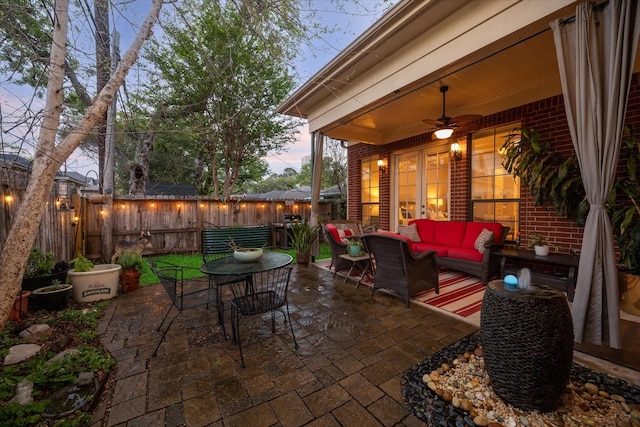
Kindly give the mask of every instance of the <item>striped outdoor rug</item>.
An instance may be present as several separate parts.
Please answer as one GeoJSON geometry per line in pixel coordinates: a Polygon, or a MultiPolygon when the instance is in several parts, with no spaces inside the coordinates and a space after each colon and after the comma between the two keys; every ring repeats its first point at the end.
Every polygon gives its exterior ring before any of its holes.
{"type": "MultiPolygon", "coordinates": [[[[442,312],[479,327],[480,323],[480,312],[485,289],[479,278],[470,276],[459,272],[448,270],[442,270],[439,275],[439,287],[440,293],[436,294],[434,289],[416,295],[411,301],[415,303],[424,305],[434,310],[442,312]]],[[[330,260],[319,260],[314,265],[333,272],[333,268],[329,270],[330,260]]],[[[349,276],[351,286],[359,279],[359,274],[349,276]]],[[[373,282],[366,276],[361,284],[371,287],[373,282]]],[[[337,272],[337,276],[345,278],[347,274],[346,270],[337,272]]]]}

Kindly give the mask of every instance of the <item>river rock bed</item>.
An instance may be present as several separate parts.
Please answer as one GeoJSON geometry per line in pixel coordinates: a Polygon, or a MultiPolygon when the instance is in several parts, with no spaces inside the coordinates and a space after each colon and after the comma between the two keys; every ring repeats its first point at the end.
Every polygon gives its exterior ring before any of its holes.
{"type": "Polygon", "coordinates": [[[503,402],[493,391],[485,369],[479,332],[460,340],[431,356],[404,373],[402,389],[406,407],[419,419],[431,426],[453,427],[476,426],[505,427],[549,427],[590,426],[633,427],[640,426],[640,387],[631,385],[620,379],[590,369],[576,363],[572,364],[570,380],[558,409],[547,413],[521,410],[503,402]]]}

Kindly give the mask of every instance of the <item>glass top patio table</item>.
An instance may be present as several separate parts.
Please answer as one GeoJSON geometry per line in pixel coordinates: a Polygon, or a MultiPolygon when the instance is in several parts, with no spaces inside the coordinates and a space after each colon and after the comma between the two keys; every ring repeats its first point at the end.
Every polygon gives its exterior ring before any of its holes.
{"type": "Polygon", "coordinates": [[[248,275],[258,273],[283,267],[290,264],[293,260],[291,256],[287,254],[279,252],[272,252],[268,251],[263,253],[262,257],[255,261],[249,262],[241,262],[236,260],[233,256],[229,256],[210,261],[201,266],[200,269],[203,273],[213,275],[248,275]]]}

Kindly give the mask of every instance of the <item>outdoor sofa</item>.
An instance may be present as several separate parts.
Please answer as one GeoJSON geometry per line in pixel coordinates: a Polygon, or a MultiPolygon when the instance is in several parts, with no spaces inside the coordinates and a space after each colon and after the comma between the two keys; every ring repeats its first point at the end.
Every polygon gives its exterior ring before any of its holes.
{"type": "Polygon", "coordinates": [[[415,219],[410,221],[408,226],[398,228],[399,236],[405,239],[410,245],[412,252],[417,253],[432,250],[436,252],[437,261],[439,266],[466,273],[473,276],[481,278],[482,283],[486,284],[489,278],[499,273],[499,259],[491,255],[491,251],[501,248],[506,238],[509,228],[496,222],[437,221],[428,219],[415,219]]]}

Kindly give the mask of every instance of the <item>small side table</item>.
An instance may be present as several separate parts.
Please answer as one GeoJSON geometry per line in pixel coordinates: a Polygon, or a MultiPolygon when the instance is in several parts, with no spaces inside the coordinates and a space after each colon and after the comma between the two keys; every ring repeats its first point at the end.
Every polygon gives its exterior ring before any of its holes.
{"type": "Polygon", "coordinates": [[[350,276],[353,270],[359,265],[363,266],[362,268],[362,272],[359,279],[356,284],[356,288],[358,287],[367,272],[367,271],[371,270],[371,261],[370,254],[364,253],[355,257],[348,254],[340,254],[339,257],[348,261],[352,264],[345,278],[344,283],[346,283],[350,276]]]}

